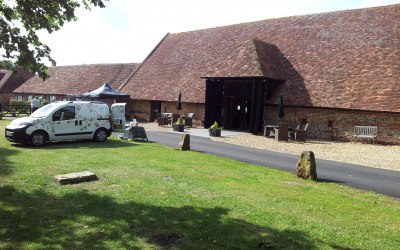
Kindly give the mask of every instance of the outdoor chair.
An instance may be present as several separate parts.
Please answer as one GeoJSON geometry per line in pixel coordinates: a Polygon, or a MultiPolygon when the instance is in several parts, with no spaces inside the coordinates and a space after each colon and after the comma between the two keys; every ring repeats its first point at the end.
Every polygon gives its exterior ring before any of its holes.
{"type": "Polygon", "coordinates": [[[278,127],[278,125],[266,125],[264,126],[264,130],[263,134],[265,137],[274,138],[275,138],[275,129],[279,128],[278,127]]]}
{"type": "Polygon", "coordinates": [[[168,121],[169,120],[168,116],[164,115],[162,115],[158,114],[157,118],[158,126],[165,126],[169,124],[168,121]]]}
{"type": "Polygon", "coordinates": [[[308,127],[308,122],[307,124],[301,125],[300,125],[295,129],[294,136],[296,141],[305,142],[306,142],[306,131],[308,127]]]}
{"type": "Polygon", "coordinates": [[[268,119],[266,120],[264,120],[264,130],[263,134],[265,137],[269,137],[274,138],[275,136],[275,128],[278,128],[279,121],[278,120],[268,119]]]}
{"type": "Polygon", "coordinates": [[[192,124],[192,122],[194,114],[195,113],[188,113],[184,120],[185,120],[185,126],[188,127],[192,127],[193,122],[192,124]]]}
{"type": "Polygon", "coordinates": [[[301,123],[296,123],[292,124],[289,128],[289,137],[291,140],[295,140],[296,129],[299,128],[300,124],[301,123]]]}

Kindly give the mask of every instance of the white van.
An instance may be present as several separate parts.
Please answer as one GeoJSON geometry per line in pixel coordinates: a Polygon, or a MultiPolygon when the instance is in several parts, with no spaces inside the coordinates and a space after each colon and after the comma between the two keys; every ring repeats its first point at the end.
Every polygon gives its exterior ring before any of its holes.
{"type": "Polygon", "coordinates": [[[111,106],[111,113],[107,104],[102,102],[90,101],[63,101],[51,103],[40,108],[33,113],[28,117],[15,119],[6,127],[5,134],[7,140],[25,144],[30,143],[35,146],[42,146],[48,141],[62,141],[67,140],[90,139],[101,142],[106,140],[111,134],[111,132],[124,132],[125,126],[125,103],[116,103],[111,106]]]}

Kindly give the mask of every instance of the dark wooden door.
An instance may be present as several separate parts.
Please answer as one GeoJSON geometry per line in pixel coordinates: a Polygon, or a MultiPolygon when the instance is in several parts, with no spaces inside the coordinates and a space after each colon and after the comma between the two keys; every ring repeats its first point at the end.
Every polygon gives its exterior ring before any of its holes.
{"type": "Polygon", "coordinates": [[[216,120],[220,126],[223,126],[221,118],[222,117],[223,89],[223,83],[219,81],[213,81],[207,80],[206,83],[205,109],[204,127],[209,128],[216,120]]]}
{"type": "Polygon", "coordinates": [[[155,120],[156,118],[157,120],[157,116],[161,111],[161,101],[151,101],[151,111],[150,120],[151,122],[155,120]]]}

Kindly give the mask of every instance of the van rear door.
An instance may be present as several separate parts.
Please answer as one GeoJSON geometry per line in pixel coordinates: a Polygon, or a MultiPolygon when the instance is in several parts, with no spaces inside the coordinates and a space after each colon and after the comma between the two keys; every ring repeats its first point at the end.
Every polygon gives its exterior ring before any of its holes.
{"type": "Polygon", "coordinates": [[[122,133],[125,132],[125,125],[126,121],[125,114],[125,107],[126,103],[115,103],[111,106],[112,126],[112,131],[114,132],[118,132],[122,133]]]}

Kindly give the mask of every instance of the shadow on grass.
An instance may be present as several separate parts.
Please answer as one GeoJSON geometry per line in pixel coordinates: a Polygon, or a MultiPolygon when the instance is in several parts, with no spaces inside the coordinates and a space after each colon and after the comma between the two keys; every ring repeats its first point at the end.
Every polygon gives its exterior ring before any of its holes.
{"type": "Polygon", "coordinates": [[[10,156],[20,153],[16,150],[14,150],[6,148],[0,148],[0,176],[3,176],[8,175],[12,173],[12,165],[8,160],[10,156]]]}
{"type": "Polygon", "coordinates": [[[38,147],[33,146],[29,144],[28,145],[16,144],[11,144],[14,146],[20,148],[41,149],[46,149],[46,150],[54,148],[55,149],[60,149],[79,148],[77,149],[86,148],[112,148],[129,147],[141,145],[136,141],[131,141],[115,139],[111,139],[104,142],[95,142],[91,140],[81,140],[65,141],[51,142],[47,142],[44,146],[38,147]]]}
{"type": "Polygon", "coordinates": [[[134,142],[138,142],[146,144],[147,143],[152,144],[156,143],[156,142],[148,140],[137,139],[133,139],[134,142]]]}
{"type": "Polygon", "coordinates": [[[160,247],[174,247],[180,249],[235,249],[274,248],[311,249],[316,247],[315,243],[306,232],[290,230],[278,230],[253,224],[246,221],[229,216],[229,210],[221,207],[206,208],[189,206],[177,207],[166,207],[143,204],[134,202],[120,203],[110,197],[91,194],[87,191],[78,191],[59,197],[40,191],[29,193],[17,190],[10,186],[0,187],[0,219],[0,248],[23,248],[29,244],[38,248],[44,248],[48,249],[59,248],[102,249],[109,248],[121,248],[138,249],[143,247],[143,242],[160,247]]]}
{"type": "Polygon", "coordinates": [[[347,182],[337,180],[327,179],[321,178],[317,178],[317,182],[326,183],[333,183],[340,184],[344,184],[347,182]]]}

